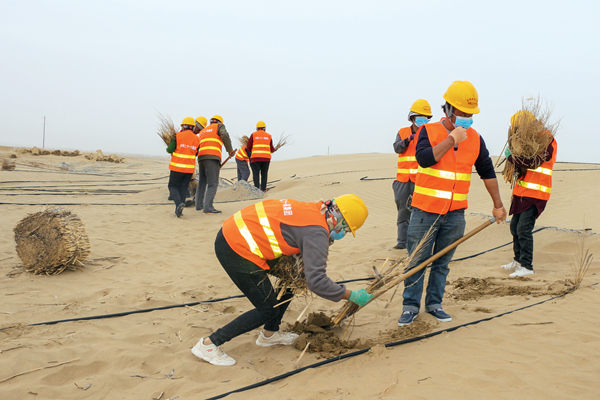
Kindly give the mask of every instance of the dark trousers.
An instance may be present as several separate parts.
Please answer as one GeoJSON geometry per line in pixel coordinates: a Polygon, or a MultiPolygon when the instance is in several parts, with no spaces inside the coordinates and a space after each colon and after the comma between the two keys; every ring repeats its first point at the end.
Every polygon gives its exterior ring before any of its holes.
{"type": "Polygon", "coordinates": [[[397,220],[397,245],[406,248],[407,246],[407,233],[411,215],[411,211],[407,204],[409,197],[413,194],[415,183],[410,181],[402,182],[395,180],[393,183],[393,188],[396,206],[398,211],[397,220]]]}
{"type": "Polygon", "coordinates": [[[265,330],[278,331],[285,312],[291,301],[274,308],[276,304],[290,299],[293,295],[289,289],[279,300],[264,270],[252,262],[240,256],[232,250],[220,229],[215,240],[215,251],[219,261],[233,282],[245,295],[255,308],[239,316],[223,327],[214,332],[209,338],[215,345],[219,346],[240,335],[255,329],[263,325],[265,330]]]}
{"type": "Polygon", "coordinates": [[[510,224],[510,231],[513,237],[514,260],[520,263],[522,267],[533,270],[533,252],[534,246],[533,231],[535,224],[537,213],[537,208],[533,206],[518,214],[513,214],[510,224]]]}
{"type": "Polygon", "coordinates": [[[238,181],[242,180],[247,181],[250,175],[250,171],[248,166],[248,162],[242,160],[236,159],[237,171],[237,177],[238,181]]]}
{"type": "Polygon", "coordinates": [[[168,184],[168,188],[170,193],[170,197],[175,203],[176,207],[180,204],[185,202],[185,200],[189,191],[189,184],[194,173],[185,173],[174,171],[170,171],[170,175],[168,184]]]}
{"type": "Polygon", "coordinates": [[[199,170],[198,185],[195,198],[196,202],[196,210],[199,211],[203,209],[205,213],[214,210],[213,202],[217,192],[220,172],[220,161],[213,159],[205,159],[201,160],[198,160],[199,170]]]}
{"type": "Polygon", "coordinates": [[[270,163],[269,161],[262,161],[258,162],[251,162],[251,167],[253,174],[254,187],[261,189],[262,191],[266,191],[267,182],[268,176],[268,171],[270,163]]]}

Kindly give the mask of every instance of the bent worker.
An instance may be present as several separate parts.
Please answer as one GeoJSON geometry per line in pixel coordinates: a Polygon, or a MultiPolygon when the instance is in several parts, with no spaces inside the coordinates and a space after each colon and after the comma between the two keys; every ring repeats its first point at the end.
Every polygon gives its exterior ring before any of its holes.
{"type": "Polygon", "coordinates": [[[353,291],[332,281],[326,274],[328,253],[330,242],[341,239],[349,232],[355,233],[363,224],[368,215],[367,207],[357,195],[347,194],[329,201],[308,203],[289,199],[279,200],[267,200],[242,209],[226,220],[217,235],[215,243],[215,251],[220,263],[234,283],[246,296],[255,308],[241,315],[209,336],[201,338],[192,349],[192,353],[203,360],[215,365],[233,366],[236,361],[225,353],[220,346],[238,336],[262,326],[256,341],[257,346],[292,345],[298,335],[279,331],[281,321],[293,295],[289,289],[279,301],[266,272],[277,263],[277,259],[283,255],[302,254],[306,283],[309,290],[321,297],[336,302],[345,298],[363,307],[374,297],[363,289],[353,291]]]}
{"type": "Polygon", "coordinates": [[[240,148],[237,152],[235,157],[236,161],[237,171],[237,176],[238,182],[242,180],[247,181],[250,175],[250,170],[248,166],[249,156],[248,157],[247,145],[249,138],[244,135],[241,140],[242,144],[240,148]]]}
{"type": "Polygon", "coordinates": [[[181,126],[181,131],[176,133],[176,139],[172,140],[167,148],[167,152],[172,154],[169,166],[170,174],[168,186],[171,197],[175,203],[176,207],[175,214],[178,218],[182,216],[189,187],[190,181],[194,173],[195,165],[195,159],[197,155],[200,141],[199,137],[192,131],[195,129],[195,120],[191,117],[187,117],[183,119],[181,126]]]}
{"type": "MultiPolygon", "coordinates": [[[[468,206],[468,196],[471,180],[472,167],[474,166],[493,201],[492,214],[499,223],[505,220],[506,214],[500,195],[494,168],[483,138],[471,126],[473,122],[473,115],[480,112],[478,105],[478,93],[469,81],[454,81],[443,96],[446,101],[442,108],[446,116],[439,122],[425,124],[419,129],[416,147],[416,158],[420,167],[417,173],[412,201],[412,213],[408,231],[408,246],[410,254],[416,253],[409,266],[413,267],[419,265],[433,254],[437,253],[463,236],[466,224],[464,214],[468,206]],[[421,239],[427,236],[421,245],[421,239]]],[[[445,322],[453,320],[442,308],[442,301],[449,269],[448,265],[455,251],[454,249],[432,262],[430,270],[425,301],[425,310],[439,321],[445,322]]],[[[403,312],[398,322],[399,327],[412,323],[419,313],[424,282],[425,268],[405,280],[403,298],[403,312]]]]}
{"type": "Polygon", "coordinates": [[[416,143],[414,139],[419,127],[428,122],[432,118],[431,108],[428,102],[422,99],[419,99],[414,102],[409,111],[408,118],[411,126],[400,129],[393,144],[394,150],[398,155],[397,177],[393,184],[394,197],[398,213],[397,218],[397,242],[394,249],[407,249],[407,232],[411,213],[408,202],[412,195],[414,188],[414,182],[416,177],[418,166],[415,156],[416,143]]]}
{"type": "Polygon", "coordinates": [[[199,180],[195,198],[197,211],[203,210],[204,214],[220,214],[221,210],[216,210],[213,205],[214,198],[216,194],[218,186],[221,163],[222,148],[224,144],[229,156],[233,156],[235,152],[232,147],[229,135],[223,123],[223,118],[219,115],[215,115],[210,119],[210,124],[200,132],[200,146],[198,154],[198,158],[199,180]]]}
{"type": "MultiPolygon", "coordinates": [[[[536,221],[545,208],[551,194],[553,168],[557,155],[557,143],[554,137],[541,156],[534,158],[513,157],[508,146],[505,152],[505,157],[518,169],[524,171],[524,174],[518,177],[512,193],[512,198],[509,215],[513,215],[510,224],[510,230],[513,237],[513,244],[514,258],[512,262],[501,267],[506,270],[515,271],[508,276],[514,278],[534,274],[533,263],[533,255],[534,245],[533,230],[536,221]]],[[[527,124],[532,120],[537,120],[533,114],[525,110],[518,112],[511,117],[511,125],[518,130],[519,122],[527,124]]]]}
{"type": "Polygon", "coordinates": [[[248,140],[247,147],[250,154],[250,165],[252,170],[254,186],[266,193],[268,174],[271,158],[271,154],[277,150],[273,145],[272,136],[266,132],[266,125],[264,121],[258,121],[256,127],[256,132],[252,133],[248,140]]]}

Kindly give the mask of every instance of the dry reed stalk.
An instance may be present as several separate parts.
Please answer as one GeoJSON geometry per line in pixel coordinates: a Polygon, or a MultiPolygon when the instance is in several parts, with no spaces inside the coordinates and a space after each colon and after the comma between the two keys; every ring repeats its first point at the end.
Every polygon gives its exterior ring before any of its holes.
{"type": "MultiPolygon", "coordinates": [[[[552,106],[538,96],[522,100],[522,106],[515,116],[508,131],[508,139],[504,147],[509,146],[513,160],[533,161],[532,169],[536,169],[544,162],[543,157],[547,148],[552,142],[560,124],[560,120],[553,122],[550,121],[553,109],[552,106]]],[[[511,162],[507,160],[503,172],[504,181],[510,183],[513,188],[517,178],[524,175],[526,171],[517,167],[511,162]]],[[[500,157],[499,159],[496,165],[499,165],[500,157]]]]}
{"type": "Polygon", "coordinates": [[[580,287],[584,277],[588,270],[593,260],[593,254],[591,254],[589,248],[585,248],[585,244],[587,236],[585,232],[579,235],[576,241],[576,251],[574,257],[574,262],[573,267],[575,275],[574,277],[574,281],[572,285],[572,291],[576,290],[580,287]]]}
{"type": "Polygon", "coordinates": [[[69,363],[80,360],[80,358],[76,358],[68,361],[63,362],[49,366],[42,367],[22,372],[0,380],[0,383],[7,381],[11,379],[28,373],[35,372],[41,370],[55,367],[69,363]]]}
{"type": "Polygon", "coordinates": [[[81,261],[86,259],[90,252],[90,242],[82,221],[70,211],[59,207],[30,214],[20,221],[14,229],[17,253],[24,265],[26,271],[36,274],[56,275],[67,269],[74,270],[83,265],[81,261]]]}
{"type": "Polygon", "coordinates": [[[291,144],[290,140],[291,136],[292,135],[284,135],[284,133],[282,133],[278,140],[276,146],[275,144],[275,149],[277,150],[282,147],[286,145],[291,144]]]}
{"type": "Polygon", "coordinates": [[[249,137],[245,135],[240,138],[238,138],[238,140],[241,145],[242,146],[246,146],[248,142],[249,138],[249,137]]]}
{"type": "Polygon", "coordinates": [[[310,345],[310,341],[309,343],[308,341],[304,349],[301,353],[299,357],[294,364],[294,366],[298,364],[306,352],[310,345]]]}
{"type": "Polygon", "coordinates": [[[278,298],[279,300],[287,288],[296,296],[303,296],[309,293],[304,274],[303,261],[302,257],[299,255],[285,256],[280,257],[277,264],[266,272],[275,278],[275,281],[273,285],[278,294],[278,298]]]}
{"type": "Polygon", "coordinates": [[[159,119],[158,128],[157,134],[164,142],[167,146],[176,138],[177,130],[170,116],[161,114],[160,112],[156,112],[159,119]]]}

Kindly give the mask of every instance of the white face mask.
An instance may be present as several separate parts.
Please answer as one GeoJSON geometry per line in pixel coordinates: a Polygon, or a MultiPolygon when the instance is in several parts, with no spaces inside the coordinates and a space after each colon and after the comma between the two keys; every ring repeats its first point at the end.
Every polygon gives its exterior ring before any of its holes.
{"type": "Polygon", "coordinates": [[[422,125],[427,123],[430,120],[426,117],[419,116],[415,117],[415,119],[414,124],[418,127],[422,126],[422,125]]]}

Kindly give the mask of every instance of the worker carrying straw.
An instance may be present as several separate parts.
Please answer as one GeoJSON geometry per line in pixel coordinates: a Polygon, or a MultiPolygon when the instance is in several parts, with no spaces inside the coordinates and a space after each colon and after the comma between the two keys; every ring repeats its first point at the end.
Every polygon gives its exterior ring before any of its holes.
{"type": "Polygon", "coordinates": [[[510,230],[513,237],[513,244],[514,258],[512,262],[501,267],[506,270],[513,271],[508,277],[514,278],[534,274],[533,263],[533,256],[534,244],[533,231],[536,220],[544,210],[549,199],[552,187],[552,178],[553,168],[557,155],[557,143],[554,136],[534,114],[527,110],[522,110],[511,116],[511,127],[509,133],[509,144],[506,148],[505,155],[508,164],[512,164],[512,174],[516,179],[509,178],[513,186],[512,197],[509,215],[513,215],[510,224],[510,230]],[[511,151],[511,146],[515,151],[514,155],[511,151]]]}
{"type": "Polygon", "coordinates": [[[340,240],[349,232],[355,233],[364,223],[368,215],[366,204],[356,195],[346,194],[329,201],[308,203],[289,199],[264,201],[242,209],[226,220],[217,235],[215,243],[215,252],[220,263],[234,283],[246,296],[255,308],[241,315],[209,336],[201,338],[191,351],[194,355],[212,364],[230,366],[237,362],[225,353],[220,346],[238,336],[262,326],[256,341],[257,346],[292,345],[298,335],[279,331],[281,321],[293,295],[289,289],[279,301],[277,295],[266,273],[277,264],[277,259],[283,255],[302,254],[307,288],[320,297],[336,302],[345,299],[364,307],[373,297],[363,289],[353,291],[332,281],[326,274],[328,252],[330,241],[340,240]]]}
{"type": "Polygon", "coordinates": [[[185,200],[187,196],[189,185],[195,170],[195,160],[198,153],[200,142],[199,137],[195,134],[196,122],[192,117],[185,117],[182,122],[181,127],[181,131],[176,133],[175,139],[170,142],[167,148],[167,152],[171,154],[171,160],[169,165],[170,173],[168,187],[170,195],[176,206],[175,213],[176,217],[181,217],[185,206],[185,200]]]}
{"type": "MultiPolygon", "coordinates": [[[[409,267],[416,266],[463,236],[466,224],[464,214],[468,206],[468,196],[473,165],[483,181],[493,201],[492,213],[498,223],[506,219],[506,212],[501,199],[493,164],[483,139],[471,126],[473,122],[473,115],[480,112],[478,105],[478,94],[474,86],[468,81],[454,81],[443,96],[446,101],[442,108],[446,116],[441,121],[422,125],[417,134],[416,158],[419,165],[412,201],[412,214],[407,235],[409,254],[415,252],[419,243],[424,236],[430,237],[419,248],[409,267]]],[[[442,300],[449,271],[448,265],[456,249],[453,249],[431,264],[424,309],[440,321],[445,322],[453,320],[442,308],[442,300]]],[[[398,322],[399,327],[412,323],[419,313],[424,281],[425,268],[404,281],[403,312],[398,322]]]]}
{"type": "Polygon", "coordinates": [[[273,145],[272,136],[266,132],[266,125],[264,121],[258,121],[256,125],[256,131],[251,134],[247,142],[247,147],[250,159],[250,165],[252,170],[254,186],[266,193],[266,189],[268,178],[268,172],[272,156],[272,154],[279,149],[273,145]]]}
{"type": "Polygon", "coordinates": [[[412,126],[401,128],[397,134],[393,147],[398,156],[397,177],[393,184],[394,197],[398,213],[397,218],[397,242],[393,249],[407,249],[407,234],[411,213],[409,204],[409,200],[413,193],[418,164],[415,157],[416,141],[414,140],[416,133],[420,126],[428,122],[432,116],[430,104],[425,99],[419,99],[414,102],[409,111],[408,119],[412,126]]]}

